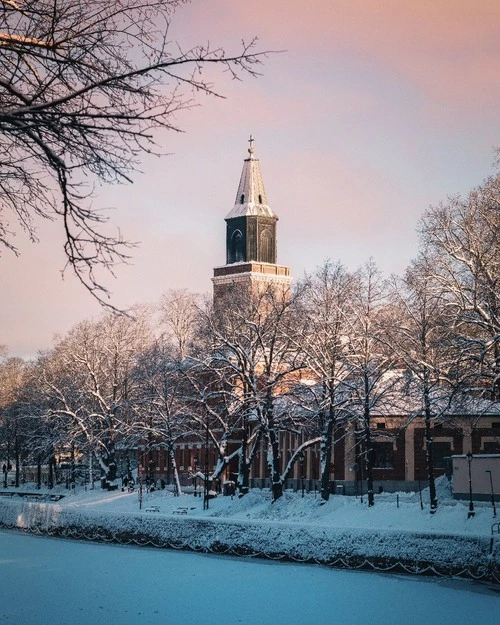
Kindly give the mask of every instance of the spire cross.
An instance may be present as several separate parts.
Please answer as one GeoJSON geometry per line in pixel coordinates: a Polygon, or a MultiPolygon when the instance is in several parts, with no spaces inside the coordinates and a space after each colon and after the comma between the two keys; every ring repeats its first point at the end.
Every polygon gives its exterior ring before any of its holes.
{"type": "Polygon", "coordinates": [[[249,146],[248,152],[249,152],[251,156],[255,150],[253,146],[253,144],[254,140],[253,135],[250,135],[249,141],[250,147],[249,146]]]}

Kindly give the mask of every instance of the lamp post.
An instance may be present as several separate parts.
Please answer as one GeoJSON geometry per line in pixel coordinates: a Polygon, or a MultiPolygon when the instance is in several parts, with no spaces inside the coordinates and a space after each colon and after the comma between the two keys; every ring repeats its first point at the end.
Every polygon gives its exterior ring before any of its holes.
{"type": "MultiPolygon", "coordinates": [[[[154,487],[155,485],[155,463],[154,459],[150,456],[148,465],[149,473],[149,477],[150,487],[154,487]]],[[[153,453],[151,450],[149,454],[153,453]]]]}
{"type": "Polygon", "coordinates": [[[475,516],[474,503],[473,504],[472,491],[471,466],[473,455],[470,451],[466,456],[468,463],[469,488],[469,504],[468,519],[475,516]]]}
{"type": "Polygon", "coordinates": [[[359,477],[359,487],[360,499],[360,503],[363,504],[363,460],[364,460],[362,456],[360,456],[359,467],[359,473],[358,471],[359,477]]]}
{"type": "Polygon", "coordinates": [[[209,508],[209,499],[210,495],[209,482],[209,425],[208,414],[206,418],[205,443],[205,455],[204,478],[204,494],[203,509],[206,510],[209,508]]]}
{"type": "Polygon", "coordinates": [[[304,496],[304,466],[305,456],[303,452],[301,452],[298,459],[299,459],[301,470],[301,493],[302,499],[304,496]]]}
{"type": "Polygon", "coordinates": [[[493,471],[489,470],[484,471],[489,474],[490,487],[491,499],[493,510],[493,515],[494,519],[497,516],[496,513],[495,497],[494,493],[492,476],[492,472],[493,471]]]}

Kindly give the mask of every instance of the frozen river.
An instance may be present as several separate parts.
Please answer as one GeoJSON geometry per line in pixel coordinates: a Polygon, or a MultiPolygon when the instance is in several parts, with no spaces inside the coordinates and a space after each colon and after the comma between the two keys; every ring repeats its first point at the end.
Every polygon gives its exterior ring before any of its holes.
{"type": "Polygon", "coordinates": [[[497,625],[500,611],[500,589],[467,581],[408,577],[362,572],[335,570],[318,567],[145,548],[98,544],[27,535],[13,531],[0,530],[0,625],[179,625],[183,623],[209,625],[293,625],[297,624],[330,625],[337,622],[341,625],[433,625],[452,624],[497,625]]]}

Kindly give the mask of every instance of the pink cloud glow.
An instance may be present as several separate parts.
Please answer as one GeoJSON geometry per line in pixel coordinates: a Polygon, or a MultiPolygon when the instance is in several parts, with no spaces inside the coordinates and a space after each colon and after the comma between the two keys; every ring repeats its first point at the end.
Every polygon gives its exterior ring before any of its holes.
{"type": "MultiPolygon", "coordinates": [[[[295,277],[321,263],[326,257],[338,258],[353,268],[373,255],[385,272],[402,271],[417,249],[415,226],[422,211],[453,193],[465,192],[491,173],[492,146],[499,143],[500,49],[500,10],[497,0],[441,0],[414,2],[407,0],[318,0],[308,3],[297,0],[201,0],[190,3],[173,17],[171,36],[186,45],[209,41],[235,51],[240,41],[258,35],[260,49],[287,50],[269,57],[261,68],[262,77],[234,81],[214,70],[210,71],[227,100],[197,96],[200,106],[179,116],[177,121],[187,134],[167,134],[158,138],[170,157],[145,159],[133,186],[98,188],[95,204],[116,207],[110,217],[129,239],[141,241],[130,266],[119,267],[116,281],[107,281],[118,307],[157,299],[171,286],[210,292],[212,268],[224,262],[224,217],[233,204],[249,133],[253,133],[271,206],[279,215],[279,262],[290,264],[295,277]]],[[[0,261],[0,342],[8,345],[11,354],[29,356],[50,345],[53,333],[67,331],[73,324],[100,311],[69,273],[62,283],[59,272],[63,265],[60,234],[54,226],[42,225],[40,245],[32,246],[20,237],[22,256],[19,260],[5,252],[0,261]]]]}

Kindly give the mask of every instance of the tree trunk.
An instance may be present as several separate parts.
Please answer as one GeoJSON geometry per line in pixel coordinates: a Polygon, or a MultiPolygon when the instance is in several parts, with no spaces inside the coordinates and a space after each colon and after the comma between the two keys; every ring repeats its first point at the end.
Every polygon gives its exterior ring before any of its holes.
{"type": "Polygon", "coordinates": [[[48,484],[48,488],[51,489],[54,487],[54,471],[55,459],[53,455],[51,455],[49,459],[49,465],[48,484]]]}
{"type": "Polygon", "coordinates": [[[321,452],[321,499],[328,502],[330,494],[330,468],[332,456],[333,441],[334,419],[330,409],[330,414],[322,433],[322,437],[320,446],[321,452]]]}
{"type": "Polygon", "coordinates": [[[104,481],[105,482],[104,487],[106,488],[111,485],[111,486],[115,485],[117,476],[116,455],[115,445],[113,440],[109,440],[106,445],[106,452],[103,458],[106,466],[104,481]]]}
{"type": "Polygon", "coordinates": [[[90,451],[89,460],[89,472],[90,490],[94,490],[94,480],[93,459],[93,451],[90,451]]]}
{"type": "Polygon", "coordinates": [[[41,457],[39,453],[37,456],[37,490],[41,489],[42,475],[42,469],[41,471],[42,466],[41,457]]]}
{"type": "Polygon", "coordinates": [[[15,487],[19,487],[20,483],[20,456],[19,441],[17,436],[16,435],[15,442],[15,450],[14,448],[15,456],[15,487]]]}
{"type": "Polygon", "coordinates": [[[175,456],[175,450],[173,446],[168,450],[172,468],[173,475],[174,489],[174,496],[179,496],[181,493],[181,486],[175,456]]]}
{"type": "Polygon", "coordinates": [[[71,447],[71,454],[70,458],[71,458],[70,462],[71,470],[71,488],[74,489],[76,484],[76,476],[75,455],[75,449],[74,442],[71,447]]]}
{"type": "Polygon", "coordinates": [[[365,421],[364,434],[366,449],[366,461],[365,466],[367,489],[368,505],[369,507],[374,506],[373,475],[373,449],[371,433],[369,421],[365,421]]]}
{"type": "Polygon", "coordinates": [[[269,447],[268,452],[268,463],[271,480],[271,484],[273,499],[274,502],[279,499],[283,494],[283,485],[280,473],[280,451],[278,438],[274,427],[271,427],[268,434],[268,443],[269,447]]]}
{"type": "Polygon", "coordinates": [[[249,486],[250,466],[247,460],[247,436],[246,431],[242,441],[242,444],[239,456],[238,479],[238,485],[239,495],[242,496],[249,493],[249,486]]]}
{"type": "Polygon", "coordinates": [[[432,515],[436,511],[438,504],[436,493],[434,468],[433,445],[433,438],[431,432],[431,418],[426,408],[425,425],[426,455],[426,467],[429,486],[430,504],[430,512],[432,515]]]}

